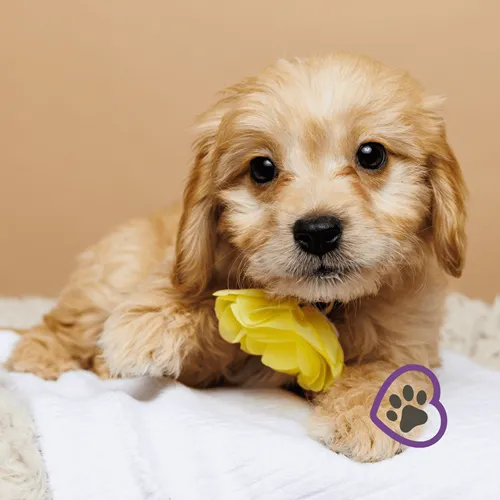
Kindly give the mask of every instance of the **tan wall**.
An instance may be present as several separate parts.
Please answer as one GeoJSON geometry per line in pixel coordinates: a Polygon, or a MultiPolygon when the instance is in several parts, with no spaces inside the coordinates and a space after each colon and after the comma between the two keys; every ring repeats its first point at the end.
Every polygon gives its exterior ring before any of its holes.
{"type": "Polygon", "coordinates": [[[379,0],[375,1],[303,0],[104,0],[3,0],[1,9],[0,50],[0,294],[55,294],[71,269],[74,255],[114,225],[132,215],[146,213],[178,197],[188,168],[190,137],[187,130],[196,115],[210,103],[215,92],[223,86],[260,69],[279,56],[305,55],[342,49],[367,53],[393,64],[406,67],[433,91],[446,95],[450,139],[464,168],[471,194],[469,232],[471,241],[467,272],[457,285],[465,294],[490,298],[500,289],[500,268],[497,255],[500,248],[500,2],[496,0],[379,0]]]}

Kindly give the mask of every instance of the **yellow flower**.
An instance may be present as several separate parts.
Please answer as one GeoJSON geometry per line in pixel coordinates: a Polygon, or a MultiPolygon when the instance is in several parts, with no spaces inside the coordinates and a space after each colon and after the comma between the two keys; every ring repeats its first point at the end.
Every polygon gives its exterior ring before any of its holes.
{"type": "Polygon", "coordinates": [[[343,353],[336,330],[323,314],[312,306],[300,306],[295,299],[278,300],[270,297],[262,290],[254,289],[244,290],[223,290],[215,293],[216,299],[215,308],[221,336],[229,343],[240,343],[242,350],[248,354],[262,356],[262,363],[276,371],[297,376],[298,384],[305,389],[317,392],[327,388],[342,372],[344,360],[343,353]]]}

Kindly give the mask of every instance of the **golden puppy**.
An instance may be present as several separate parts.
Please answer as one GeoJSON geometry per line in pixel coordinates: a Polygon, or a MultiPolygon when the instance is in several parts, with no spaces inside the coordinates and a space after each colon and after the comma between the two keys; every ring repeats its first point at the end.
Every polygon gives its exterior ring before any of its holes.
{"type": "MultiPolygon", "coordinates": [[[[25,333],[8,363],[12,370],[32,372],[51,379],[70,369],[89,368],[100,374],[170,376],[198,388],[219,383],[274,387],[291,385],[291,378],[264,367],[258,359],[221,340],[215,318],[213,292],[222,288],[262,288],[278,296],[297,296],[302,302],[335,304],[329,315],[338,329],[347,362],[343,375],[328,391],[313,398],[315,411],[311,428],[314,435],[331,448],[361,461],[375,461],[395,455],[401,446],[377,429],[369,417],[369,409],[381,384],[394,369],[411,362],[431,366],[438,364],[438,339],[445,286],[444,271],[453,276],[461,275],[465,248],[465,189],[461,171],[447,141],[437,99],[426,97],[421,87],[404,72],[396,71],[364,57],[337,55],[327,57],[279,62],[254,78],[249,78],[226,90],[218,102],[199,118],[194,163],[185,192],[183,208],[127,223],[80,256],[77,268],[56,305],[40,325],[25,333]]],[[[405,380],[396,383],[396,390],[408,382],[429,389],[429,383],[410,372],[405,380]]]]}

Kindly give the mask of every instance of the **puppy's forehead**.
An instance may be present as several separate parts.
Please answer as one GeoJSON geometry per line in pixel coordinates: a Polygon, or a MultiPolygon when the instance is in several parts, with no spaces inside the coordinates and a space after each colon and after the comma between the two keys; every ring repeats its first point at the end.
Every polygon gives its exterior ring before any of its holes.
{"type": "Polygon", "coordinates": [[[308,161],[314,163],[323,155],[341,155],[352,154],[352,150],[363,141],[390,141],[395,150],[411,149],[411,133],[414,128],[413,118],[419,115],[415,112],[421,101],[422,94],[420,86],[406,74],[392,69],[371,60],[360,57],[335,57],[292,62],[282,61],[253,81],[244,99],[243,112],[239,114],[239,128],[262,132],[275,139],[287,148],[291,154],[299,154],[292,149],[300,148],[308,161]]]}
{"type": "Polygon", "coordinates": [[[389,109],[400,111],[418,98],[420,89],[418,84],[405,73],[398,71],[366,58],[340,55],[329,58],[322,58],[295,62],[281,61],[274,67],[263,74],[260,88],[263,92],[263,103],[273,106],[275,112],[285,115],[301,113],[312,118],[327,120],[343,116],[353,111],[377,113],[389,109]]]}

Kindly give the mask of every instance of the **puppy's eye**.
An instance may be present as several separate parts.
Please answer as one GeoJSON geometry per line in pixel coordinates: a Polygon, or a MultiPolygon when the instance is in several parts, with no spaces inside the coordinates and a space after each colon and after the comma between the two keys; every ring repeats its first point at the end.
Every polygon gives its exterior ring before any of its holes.
{"type": "Polygon", "coordinates": [[[257,183],[262,184],[267,183],[271,181],[277,176],[278,172],[277,168],[274,164],[269,158],[265,157],[254,157],[250,162],[250,174],[253,181],[257,183]]]}
{"type": "Polygon", "coordinates": [[[378,143],[374,142],[369,142],[361,145],[358,150],[356,155],[358,164],[365,169],[372,170],[376,170],[381,168],[386,165],[387,159],[387,154],[384,146],[378,143]]]}

